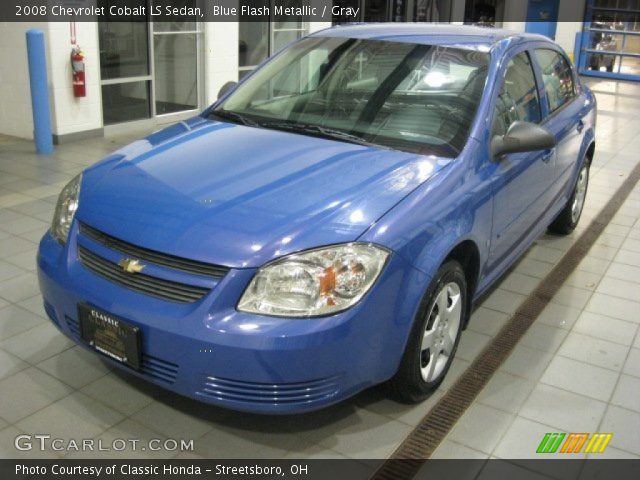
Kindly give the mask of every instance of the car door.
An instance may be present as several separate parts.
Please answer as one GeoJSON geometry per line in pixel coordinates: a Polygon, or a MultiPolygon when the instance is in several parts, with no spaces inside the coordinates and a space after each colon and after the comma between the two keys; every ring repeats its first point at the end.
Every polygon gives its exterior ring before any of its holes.
{"type": "MultiPolygon", "coordinates": [[[[549,206],[552,198],[549,187],[553,182],[555,155],[554,149],[530,152],[509,154],[498,158],[490,158],[494,165],[492,176],[494,212],[489,264],[489,268],[497,267],[505,262],[509,263],[509,258],[517,253],[517,246],[527,239],[549,206]]],[[[494,100],[491,136],[504,135],[514,121],[526,121],[538,124],[542,121],[540,94],[529,52],[521,51],[512,56],[505,65],[502,83],[494,100]]]]}
{"type": "Polygon", "coordinates": [[[543,112],[547,115],[541,124],[555,135],[557,144],[556,151],[556,168],[555,183],[551,188],[556,199],[566,199],[570,191],[569,184],[573,178],[583,139],[585,124],[582,117],[583,105],[576,101],[577,95],[577,90],[573,72],[570,63],[561,52],[548,48],[535,48],[533,58],[538,67],[543,88],[543,112]]]}

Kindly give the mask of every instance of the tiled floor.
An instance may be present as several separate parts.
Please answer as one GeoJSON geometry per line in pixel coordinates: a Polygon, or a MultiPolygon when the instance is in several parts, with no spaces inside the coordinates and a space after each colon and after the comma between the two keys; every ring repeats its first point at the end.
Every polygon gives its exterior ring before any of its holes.
{"type": "MultiPolygon", "coordinates": [[[[579,229],[569,237],[544,236],[476,312],[462,338],[457,357],[442,388],[419,406],[401,405],[387,399],[382,388],[374,388],[330,409],[297,417],[263,417],[225,411],[170,394],[115,371],[64,338],[44,317],[34,272],[36,243],[49,225],[57,194],[70,177],[92,162],[140,134],[114,139],[93,139],[57,147],[55,154],[47,158],[34,155],[32,143],[0,136],[0,457],[33,456],[93,456],[97,453],[16,451],[12,443],[18,433],[47,433],[63,439],[97,438],[109,445],[113,439],[194,439],[194,452],[101,452],[101,456],[122,457],[157,456],[261,458],[274,457],[323,458],[378,458],[388,456],[497,332],[526,296],[549,271],[637,163],[640,144],[640,85],[595,81],[599,104],[598,147],[594,162],[587,208],[579,229]]],[[[546,431],[609,431],[615,433],[606,456],[640,457],[640,340],[638,336],[640,296],[640,190],[638,186],[597,243],[471,407],[437,451],[436,457],[529,458],[546,431]]]]}

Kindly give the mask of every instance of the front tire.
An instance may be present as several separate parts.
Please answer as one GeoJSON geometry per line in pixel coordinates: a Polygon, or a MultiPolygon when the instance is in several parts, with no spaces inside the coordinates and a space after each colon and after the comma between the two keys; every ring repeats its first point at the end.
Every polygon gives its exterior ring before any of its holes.
{"type": "Polygon", "coordinates": [[[399,400],[405,403],[417,403],[423,400],[442,383],[454,357],[459,341],[461,332],[466,320],[468,300],[466,278],[463,268],[457,261],[452,260],[446,262],[441,266],[426,292],[416,318],[398,371],[390,383],[393,395],[399,400]]]}
{"type": "Polygon", "coordinates": [[[583,209],[588,187],[589,177],[589,171],[590,165],[588,160],[585,160],[578,175],[572,194],[564,208],[549,227],[550,232],[562,235],[566,235],[572,232],[576,227],[580,219],[583,209]]]}

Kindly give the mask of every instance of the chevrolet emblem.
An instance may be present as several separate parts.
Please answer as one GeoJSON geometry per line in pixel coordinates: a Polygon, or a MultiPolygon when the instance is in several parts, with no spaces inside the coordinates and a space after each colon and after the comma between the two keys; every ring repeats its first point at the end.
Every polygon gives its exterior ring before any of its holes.
{"type": "Polygon", "coordinates": [[[141,265],[137,259],[123,258],[117,263],[125,272],[130,273],[140,273],[144,269],[146,265],[141,265]]]}

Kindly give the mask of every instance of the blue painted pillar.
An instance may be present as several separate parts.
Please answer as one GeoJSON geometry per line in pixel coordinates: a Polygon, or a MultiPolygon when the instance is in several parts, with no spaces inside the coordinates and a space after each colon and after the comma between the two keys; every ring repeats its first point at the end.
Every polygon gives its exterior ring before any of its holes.
{"type": "Polygon", "coordinates": [[[37,29],[31,29],[26,32],[27,49],[33,120],[34,124],[34,136],[37,153],[44,154],[51,154],[54,150],[52,136],[46,62],[44,35],[42,31],[37,29]]]}

